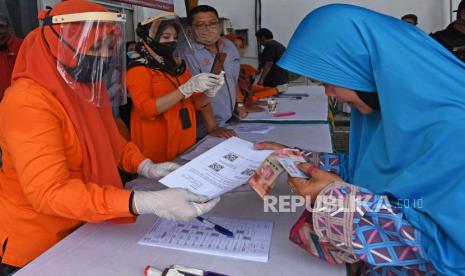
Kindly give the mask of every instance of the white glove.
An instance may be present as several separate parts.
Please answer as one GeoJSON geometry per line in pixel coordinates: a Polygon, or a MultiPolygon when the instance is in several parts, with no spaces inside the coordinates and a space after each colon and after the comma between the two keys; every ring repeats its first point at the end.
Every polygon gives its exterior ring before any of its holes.
{"type": "Polygon", "coordinates": [[[214,87],[209,89],[205,91],[205,95],[209,97],[213,97],[216,96],[217,92],[221,89],[225,82],[225,78],[224,76],[225,72],[223,70],[219,75],[215,75],[218,77],[218,83],[214,87]]]}
{"type": "Polygon", "coordinates": [[[286,92],[288,89],[288,84],[286,83],[284,84],[278,85],[275,87],[278,91],[279,93],[286,92]]]}
{"type": "Polygon", "coordinates": [[[147,178],[153,179],[157,179],[166,176],[166,175],[180,167],[181,166],[177,164],[172,162],[157,163],[157,164],[153,163],[150,159],[145,159],[138,167],[137,171],[139,175],[140,175],[147,178]]]}
{"type": "Polygon", "coordinates": [[[199,74],[194,76],[190,78],[187,82],[178,87],[179,90],[185,97],[186,98],[190,97],[193,93],[201,93],[212,88],[217,85],[218,81],[218,75],[213,74],[209,73],[201,73],[199,74]]]}
{"type": "Polygon", "coordinates": [[[160,217],[172,220],[181,220],[188,221],[196,217],[208,212],[220,201],[220,197],[208,201],[208,197],[195,194],[185,189],[179,188],[172,188],[159,191],[134,191],[134,195],[133,200],[136,214],[154,214],[160,217]]]}

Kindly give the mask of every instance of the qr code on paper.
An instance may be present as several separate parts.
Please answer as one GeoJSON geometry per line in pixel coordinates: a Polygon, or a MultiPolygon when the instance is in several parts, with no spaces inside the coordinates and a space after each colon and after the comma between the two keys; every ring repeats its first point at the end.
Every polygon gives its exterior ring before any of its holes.
{"type": "Polygon", "coordinates": [[[228,154],[223,156],[223,158],[228,160],[229,161],[233,162],[234,161],[238,158],[238,156],[232,153],[228,153],[228,154]]]}
{"type": "Polygon", "coordinates": [[[252,176],[255,172],[255,170],[251,169],[247,169],[241,172],[242,175],[252,176]]]}
{"type": "Polygon", "coordinates": [[[213,169],[216,173],[217,172],[221,171],[224,167],[221,165],[215,162],[216,163],[214,163],[210,165],[209,164],[209,168],[213,169]]]}

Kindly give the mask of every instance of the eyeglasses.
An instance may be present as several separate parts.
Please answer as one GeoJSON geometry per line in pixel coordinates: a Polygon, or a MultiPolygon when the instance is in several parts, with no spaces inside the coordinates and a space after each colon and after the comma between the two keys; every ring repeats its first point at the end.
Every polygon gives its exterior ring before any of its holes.
{"type": "Polygon", "coordinates": [[[193,27],[200,30],[204,30],[217,28],[219,25],[219,21],[213,21],[215,22],[210,22],[207,24],[202,23],[198,24],[193,24],[193,27]]]}

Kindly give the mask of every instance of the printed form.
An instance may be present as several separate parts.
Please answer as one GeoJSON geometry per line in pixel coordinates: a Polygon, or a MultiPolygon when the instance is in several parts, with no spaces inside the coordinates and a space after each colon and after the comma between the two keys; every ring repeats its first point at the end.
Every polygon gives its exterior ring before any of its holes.
{"type": "Polygon", "coordinates": [[[254,173],[256,169],[273,151],[269,150],[255,150],[252,143],[236,137],[233,137],[217,145],[201,155],[192,160],[180,168],[161,179],[160,183],[172,188],[176,187],[188,189],[192,192],[214,198],[223,194],[247,182],[254,173]]]}
{"type": "Polygon", "coordinates": [[[272,235],[273,222],[264,221],[248,220],[218,217],[209,217],[210,220],[230,230],[234,233],[234,237],[228,237],[217,232],[213,228],[195,220],[188,222],[175,221],[158,218],[148,233],[144,235],[138,243],[143,245],[174,249],[198,253],[262,262],[267,262],[272,235]]]}

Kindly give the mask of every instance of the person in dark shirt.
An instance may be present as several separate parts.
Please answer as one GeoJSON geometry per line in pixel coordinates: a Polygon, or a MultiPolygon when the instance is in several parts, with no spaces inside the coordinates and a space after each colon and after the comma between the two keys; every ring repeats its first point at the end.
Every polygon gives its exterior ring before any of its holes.
{"type": "Polygon", "coordinates": [[[460,59],[465,62],[465,0],[462,0],[459,5],[457,11],[457,19],[449,25],[448,25],[446,29],[439,31],[430,35],[460,59]]]}
{"type": "Polygon", "coordinates": [[[273,35],[271,31],[265,28],[257,30],[256,34],[257,42],[265,47],[259,56],[259,67],[258,69],[261,74],[258,84],[268,87],[275,87],[279,85],[287,84],[289,80],[287,71],[281,68],[276,65],[277,62],[281,57],[286,49],[282,44],[277,41],[273,39],[273,35]]]}
{"type": "Polygon", "coordinates": [[[401,20],[402,20],[406,22],[416,26],[418,23],[418,17],[414,14],[407,14],[403,16],[402,15],[401,20]]]}

